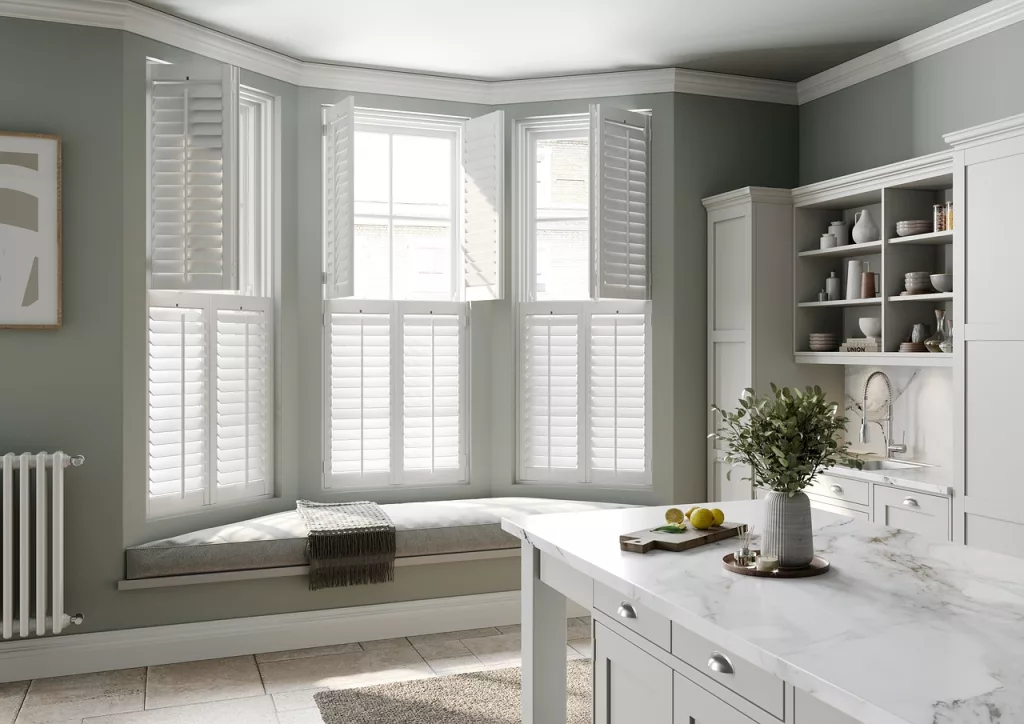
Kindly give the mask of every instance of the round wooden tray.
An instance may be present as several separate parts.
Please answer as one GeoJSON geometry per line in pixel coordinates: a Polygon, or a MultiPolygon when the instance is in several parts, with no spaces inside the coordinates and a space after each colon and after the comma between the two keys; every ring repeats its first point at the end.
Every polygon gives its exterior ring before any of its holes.
{"type": "MultiPolygon", "coordinates": [[[[830,563],[825,559],[819,556],[815,556],[811,563],[807,567],[792,569],[778,569],[774,571],[759,571],[753,566],[745,567],[736,565],[733,552],[723,557],[723,564],[726,569],[734,573],[748,576],[772,578],[797,578],[810,577],[825,574],[830,568],[830,563]]],[[[756,554],[761,551],[752,551],[756,554]]]]}

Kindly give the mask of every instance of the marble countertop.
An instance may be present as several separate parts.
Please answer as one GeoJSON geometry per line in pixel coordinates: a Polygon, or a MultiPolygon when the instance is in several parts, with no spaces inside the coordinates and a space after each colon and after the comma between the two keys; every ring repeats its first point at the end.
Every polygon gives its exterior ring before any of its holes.
{"type": "MultiPolygon", "coordinates": [[[[569,565],[864,722],[875,724],[968,724],[1024,722],[1024,561],[814,510],[815,550],[833,564],[830,573],[816,578],[781,580],[738,576],[723,569],[721,558],[737,545],[733,539],[681,553],[630,554],[619,550],[618,535],[662,524],[665,506],[503,519],[503,529],[569,565]]],[[[762,526],[762,501],[738,501],[719,504],[730,521],[762,526]]]]}
{"type": "MultiPolygon", "coordinates": [[[[953,494],[952,470],[945,468],[923,464],[919,467],[888,470],[861,470],[839,466],[826,470],[825,473],[833,475],[906,488],[922,492],[946,496],[953,494]]],[[[876,460],[882,458],[865,456],[864,460],[876,460]]]]}

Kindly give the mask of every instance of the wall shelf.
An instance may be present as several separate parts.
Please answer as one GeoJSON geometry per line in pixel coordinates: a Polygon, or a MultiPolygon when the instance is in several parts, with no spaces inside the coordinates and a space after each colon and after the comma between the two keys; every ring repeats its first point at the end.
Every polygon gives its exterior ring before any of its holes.
{"type": "Polygon", "coordinates": [[[880,254],[882,246],[882,240],[857,244],[849,244],[841,246],[824,249],[818,249],[800,252],[798,256],[802,258],[838,258],[864,256],[880,254]]]}
{"type": "Polygon", "coordinates": [[[802,302],[797,305],[801,308],[834,308],[864,306],[876,306],[881,305],[882,301],[881,297],[863,299],[845,299],[820,302],[816,301],[812,302],[802,302]]]}
{"type": "Polygon", "coordinates": [[[955,295],[951,292],[937,292],[926,294],[904,295],[889,296],[889,302],[897,302],[901,303],[910,302],[925,302],[948,301],[953,301],[955,295]]]}
{"type": "Polygon", "coordinates": [[[924,234],[902,237],[894,237],[888,240],[890,245],[938,245],[953,244],[954,232],[952,231],[933,232],[924,234]]]}
{"type": "Polygon", "coordinates": [[[953,367],[953,354],[939,353],[904,353],[892,352],[876,353],[854,352],[795,352],[795,361],[800,364],[858,365],[867,366],[901,366],[924,367],[953,367]]]}

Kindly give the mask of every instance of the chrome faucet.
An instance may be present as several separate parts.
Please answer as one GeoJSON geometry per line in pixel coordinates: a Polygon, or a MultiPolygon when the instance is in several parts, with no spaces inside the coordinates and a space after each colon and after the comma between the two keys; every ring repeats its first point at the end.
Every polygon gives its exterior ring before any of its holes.
{"type": "Polygon", "coordinates": [[[860,443],[865,443],[869,442],[868,422],[868,389],[871,382],[876,376],[881,376],[886,385],[887,391],[886,416],[883,421],[876,421],[881,428],[884,421],[883,433],[886,447],[886,457],[891,457],[895,454],[902,454],[907,452],[906,439],[906,431],[903,432],[903,442],[899,444],[893,444],[893,395],[891,382],[886,374],[881,371],[875,371],[868,377],[863,390],[862,417],[860,428],[860,443]]]}

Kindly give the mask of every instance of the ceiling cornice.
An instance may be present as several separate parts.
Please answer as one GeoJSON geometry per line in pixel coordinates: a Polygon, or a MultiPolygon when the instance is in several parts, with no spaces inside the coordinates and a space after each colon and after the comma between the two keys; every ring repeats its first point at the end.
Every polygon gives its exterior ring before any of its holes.
{"type": "Polygon", "coordinates": [[[992,0],[987,4],[805,80],[793,83],[672,68],[506,81],[486,81],[305,62],[126,0],[0,0],[0,16],[120,29],[296,85],[339,90],[491,105],[677,92],[792,105],[805,103],[1020,21],[1024,20],[1024,0],[992,0]]]}
{"type": "Polygon", "coordinates": [[[991,33],[1024,20],[1024,0],[992,0],[985,4],[806,79],[797,84],[800,105],[806,103],[991,33]]]}

